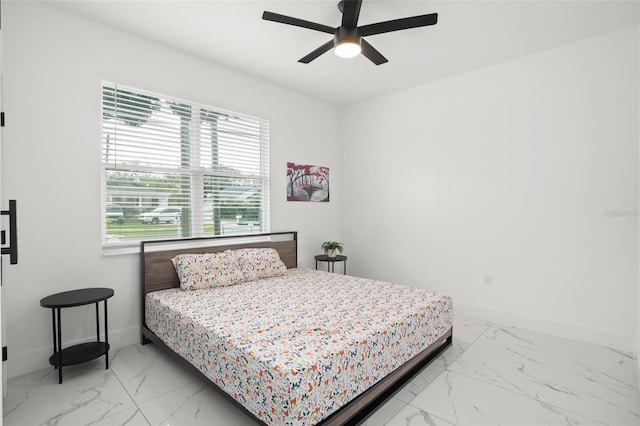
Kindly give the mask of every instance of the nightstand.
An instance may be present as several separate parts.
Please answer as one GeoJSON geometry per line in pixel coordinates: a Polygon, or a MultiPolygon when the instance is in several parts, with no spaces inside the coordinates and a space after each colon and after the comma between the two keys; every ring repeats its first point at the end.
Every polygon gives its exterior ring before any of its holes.
{"type": "Polygon", "coordinates": [[[343,262],[343,274],[347,275],[346,274],[346,270],[347,256],[341,255],[337,255],[334,257],[330,257],[326,255],[315,255],[316,267],[316,271],[318,268],[318,262],[327,262],[327,272],[335,272],[335,262],[343,262]]]}
{"type": "Polygon", "coordinates": [[[108,351],[109,353],[107,310],[107,299],[114,295],[114,290],[109,288],[85,288],[57,293],[41,299],[40,306],[51,309],[53,326],[53,354],[49,359],[50,364],[59,370],[59,383],[62,383],[62,367],[86,362],[104,355],[106,362],[106,369],[109,368],[108,351]],[[78,344],[62,349],[61,309],[92,304],[95,303],[96,315],[96,328],[97,334],[96,341],[78,344]],[[104,328],[105,340],[100,342],[99,302],[104,302],[104,328]]]}

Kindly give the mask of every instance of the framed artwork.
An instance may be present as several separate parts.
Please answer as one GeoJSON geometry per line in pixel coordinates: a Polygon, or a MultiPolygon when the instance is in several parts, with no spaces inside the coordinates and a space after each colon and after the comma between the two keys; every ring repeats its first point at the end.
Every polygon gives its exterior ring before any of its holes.
{"type": "Polygon", "coordinates": [[[329,168],[321,166],[305,165],[287,162],[287,201],[322,202],[329,202],[329,168]]]}

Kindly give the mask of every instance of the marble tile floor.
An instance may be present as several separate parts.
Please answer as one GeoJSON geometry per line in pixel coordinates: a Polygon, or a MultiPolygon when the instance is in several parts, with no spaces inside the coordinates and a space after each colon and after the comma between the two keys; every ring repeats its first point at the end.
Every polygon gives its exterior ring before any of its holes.
{"type": "MultiPolygon", "coordinates": [[[[634,359],[630,355],[606,348],[472,319],[457,317],[454,324],[454,344],[365,421],[364,426],[427,425],[640,425],[640,399],[634,359]]],[[[103,358],[83,365],[64,368],[64,384],[58,385],[56,369],[49,368],[8,380],[8,395],[4,400],[4,426],[61,425],[161,425],[184,426],[198,425],[229,426],[253,424],[252,420],[189,370],[179,365],[150,345],[131,345],[111,352],[110,370],[105,370],[103,358]]]]}

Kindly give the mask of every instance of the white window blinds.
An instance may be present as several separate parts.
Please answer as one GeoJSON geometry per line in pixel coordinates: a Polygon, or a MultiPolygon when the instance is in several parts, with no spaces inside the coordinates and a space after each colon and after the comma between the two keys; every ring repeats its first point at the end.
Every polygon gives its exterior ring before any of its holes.
{"type": "Polygon", "coordinates": [[[102,241],[104,247],[136,244],[142,240],[269,232],[269,122],[266,120],[125,87],[111,83],[102,83],[102,241]]]}

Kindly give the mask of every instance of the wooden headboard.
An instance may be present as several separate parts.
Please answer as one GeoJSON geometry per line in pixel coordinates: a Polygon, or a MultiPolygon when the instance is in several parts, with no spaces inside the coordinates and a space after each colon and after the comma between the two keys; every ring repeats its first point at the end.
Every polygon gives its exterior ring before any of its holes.
{"type": "Polygon", "coordinates": [[[283,232],[247,235],[243,236],[229,236],[156,241],[144,241],[140,243],[141,263],[141,280],[143,304],[147,293],[175,287],[179,287],[179,280],[171,259],[179,254],[190,253],[214,253],[230,249],[251,248],[275,248],[278,252],[281,259],[288,268],[297,268],[297,231],[283,232]],[[169,247],[163,250],[162,246],[169,247]],[[224,244],[227,240],[229,244],[224,244]]]}

